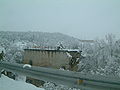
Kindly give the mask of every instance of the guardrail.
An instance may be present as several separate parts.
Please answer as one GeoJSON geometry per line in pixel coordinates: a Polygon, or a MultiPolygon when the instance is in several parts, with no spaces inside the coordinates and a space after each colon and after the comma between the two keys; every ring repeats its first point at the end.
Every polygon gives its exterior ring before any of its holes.
{"type": "Polygon", "coordinates": [[[107,77],[99,75],[90,75],[82,74],[79,72],[67,71],[55,69],[50,68],[38,67],[34,66],[30,67],[24,67],[26,68],[22,67],[25,65],[21,64],[16,64],[5,62],[0,62],[0,70],[4,69],[4,70],[8,71],[13,72],[27,76],[37,79],[41,80],[46,81],[52,82],[58,84],[67,85],[71,87],[81,88],[79,89],[84,90],[120,90],[120,78],[118,77],[107,77]]]}

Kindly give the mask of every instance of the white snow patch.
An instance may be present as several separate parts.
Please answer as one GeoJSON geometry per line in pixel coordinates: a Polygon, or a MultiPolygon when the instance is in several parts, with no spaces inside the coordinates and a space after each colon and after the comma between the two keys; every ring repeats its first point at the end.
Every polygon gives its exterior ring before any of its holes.
{"type": "Polygon", "coordinates": [[[71,53],[66,52],[67,56],[71,58],[73,57],[69,54],[71,53]]]}
{"type": "Polygon", "coordinates": [[[62,68],[58,69],[61,70],[65,70],[62,68]]]}
{"type": "Polygon", "coordinates": [[[16,74],[15,79],[15,80],[20,81],[26,82],[26,76],[25,76],[21,74],[16,74]]]}
{"type": "Polygon", "coordinates": [[[75,51],[80,52],[80,50],[78,49],[64,49],[70,51],[75,51]]]}
{"type": "Polygon", "coordinates": [[[0,47],[0,53],[3,51],[5,54],[5,48],[1,46],[0,47]]]}
{"type": "Polygon", "coordinates": [[[46,90],[43,88],[38,88],[35,86],[34,85],[23,82],[19,81],[14,81],[16,80],[11,79],[4,75],[1,75],[0,82],[0,90],[46,90]]]}
{"type": "Polygon", "coordinates": [[[26,64],[22,66],[24,67],[23,68],[27,67],[31,68],[31,65],[27,64],[26,64]]]}

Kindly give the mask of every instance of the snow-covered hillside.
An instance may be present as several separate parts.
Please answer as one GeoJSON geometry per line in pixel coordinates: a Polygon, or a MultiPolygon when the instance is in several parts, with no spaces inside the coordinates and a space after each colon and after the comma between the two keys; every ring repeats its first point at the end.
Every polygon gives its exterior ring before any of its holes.
{"type": "Polygon", "coordinates": [[[0,41],[1,39],[0,43],[3,44],[5,45],[3,46],[7,46],[7,44],[18,42],[25,42],[29,43],[30,42],[34,44],[36,44],[40,46],[56,46],[58,42],[62,42],[64,45],[68,47],[68,46],[71,47],[75,45],[73,44],[78,44],[79,41],[77,41],[79,40],[70,36],[59,33],[55,33],[39,32],[6,32],[0,31],[0,41]]]}
{"type": "Polygon", "coordinates": [[[21,81],[16,81],[7,77],[8,76],[2,75],[0,79],[0,90],[46,90],[42,88],[39,88],[31,84],[26,83],[21,81]]]}

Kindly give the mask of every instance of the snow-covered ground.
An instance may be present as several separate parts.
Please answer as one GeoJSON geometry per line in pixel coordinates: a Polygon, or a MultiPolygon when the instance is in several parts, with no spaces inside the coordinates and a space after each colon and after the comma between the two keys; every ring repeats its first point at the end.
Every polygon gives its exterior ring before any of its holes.
{"type": "Polygon", "coordinates": [[[8,76],[2,75],[0,79],[0,90],[46,90],[42,88],[39,88],[31,84],[26,83],[22,81],[16,81],[7,77],[8,76]]]}

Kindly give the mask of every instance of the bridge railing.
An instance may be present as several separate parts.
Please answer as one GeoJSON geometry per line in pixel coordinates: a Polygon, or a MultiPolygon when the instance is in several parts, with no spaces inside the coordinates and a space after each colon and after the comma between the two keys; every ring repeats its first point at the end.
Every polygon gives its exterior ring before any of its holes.
{"type": "Polygon", "coordinates": [[[50,68],[38,67],[34,66],[30,67],[24,67],[24,65],[22,64],[16,64],[5,62],[0,62],[0,70],[4,69],[4,70],[16,73],[30,77],[41,80],[46,81],[52,82],[58,84],[66,85],[72,87],[80,88],[82,90],[120,90],[120,78],[118,77],[112,77],[112,76],[110,77],[98,75],[90,75],[82,74],[79,72],[68,71],[55,69],[50,68]]]}

